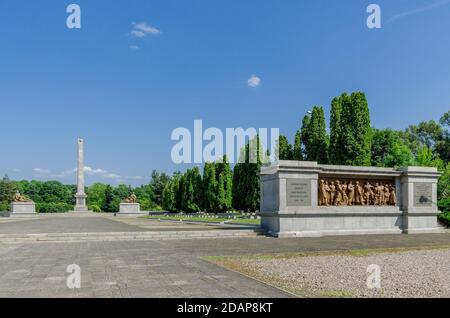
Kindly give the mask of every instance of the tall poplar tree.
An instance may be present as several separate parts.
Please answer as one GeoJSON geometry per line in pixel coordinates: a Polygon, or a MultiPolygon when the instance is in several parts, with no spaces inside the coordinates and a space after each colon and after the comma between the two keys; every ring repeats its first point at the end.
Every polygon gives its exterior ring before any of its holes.
{"type": "Polygon", "coordinates": [[[218,207],[217,205],[218,210],[223,211],[229,211],[232,207],[232,199],[233,177],[232,172],[228,161],[226,156],[223,156],[222,162],[216,163],[216,168],[217,188],[218,186],[217,195],[217,199],[218,207]]]}
{"type": "Polygon", "coordinates": [[[217,207],[217,190],[218,186],[216,177],[216,173],[215,164],[207,162],[204,166],[203,181],[203,207],[206,211],[211,212],[216,211],[217,207]]]}
{"type": "Polygon", "coordinates": [[[293,160],[299,160],[297,161],[303,160],[302,149],[302,145],[301,134],[300,130],[297,130],[295,137],[295,141],[293,149],[293,160]]]}
{"type": "Polygon", "coordinates": [[[329,156],[329,160],[331,164],[344,164],[344,158],[343,149],[340,143],[341,141],[341,128],[342,102],[345,97],[345,94],[340,97],[333,98],[331,105],[330,126],[330,135],[329,156]]]}
{"type": "Polygon", "coordinates": [[[307,152],[307,159],[310,161],[316,161],[323,164],[328,162],[328,137],[326,131],[326,126],[324,112],[323,107],[315,106],[312,111],[312,113],[309,125],[309,129],[308,138],[306,146],[307,152]]]}
{"type": "Polygon", "coordinates": [[[310,114],[306,114],[303,119],[302,121],[301,134],[301,141],[303,145],[303,156],[307,161],[308,159],[308,152],[311,127],[310,128],[311,116],[310,114]]]}
{"type": "Polygon", "coordinates": [[[289,142],[286,136],[280,135],[279,138],[277,147],[278,153],[278,159],[281,160],[293,160],[294,155],[294,151],[292,146],[289,142]]]}
{"type": "Polygon", "coordinates": [[[177,211],[176,204],[176,193],[174,192],[174,188],[173,186],[174,180],[172,180],[167,183],[166,184],[163,191],[163,199],[162,203],[163,209],[164,209],[170,212],[175,212],[177,211]]]}
{"type": "Polygon", "coordinates": [[[354,127],[355,152],[355,157],[353,161],[353,165],[366,166],[370,166],[371,164],[372,131],[370,117],[370,113],[368,103],[365,94],[361,92],[356,92],[351,95],[352,104],[354,111],[353,119],[354,127]]]}
{"type": "Polygon", "coordinates": [[[331,131],[330,142],[330,152],[331,162],[334,164],[369,166],[371,162],[372,129],[370,123],[370,114],[368,104],[364,93],[360,92],[355,92],[350,95],[342,94],[339,98],[335,98],[332,103],[331,119],[330,126],[331,131]]]}

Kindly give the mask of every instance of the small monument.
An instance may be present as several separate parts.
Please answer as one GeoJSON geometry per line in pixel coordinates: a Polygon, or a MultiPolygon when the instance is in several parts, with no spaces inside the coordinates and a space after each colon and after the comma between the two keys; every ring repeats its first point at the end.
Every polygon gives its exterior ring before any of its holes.
{"type": "Polygon", "coordinates": [[[78,140],[78,146],[77,169],[77,193],[75,194],[76,204],[73,212],[93,212],[88,210],[86,203],[87,196],[84,189],[84,140],[80,138],[78,140]]]}
{"type": "Polygon", "coordinates": [[[23,217],[36,216],[36,214],[35,203],[31,200],[20,194],[17,190],[10,205],[11,211],[10,216],[13,217],[23,217]]]}
{"type": "Polygon", "coordinates": [[[132,194],[121,203],[120,202],[119,214],[124,215],[122,214],[131,215],[138,215],[142,214],[140,210],[140,205],[137,201],[137,197],[136,197],[135,193],[130,193],[132,194]]]}

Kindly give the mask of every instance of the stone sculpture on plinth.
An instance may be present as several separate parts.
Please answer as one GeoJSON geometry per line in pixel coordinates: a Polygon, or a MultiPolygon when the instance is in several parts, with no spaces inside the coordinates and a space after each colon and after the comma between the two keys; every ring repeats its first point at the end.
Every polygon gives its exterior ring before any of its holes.
{"type": "Polygon", "coordinates": [[[13,217],[23,217],[34,216],[36,215],[36,211],[35,204],[33,201],[22,195],[21,195],[19,191],[16,191],[15,195],[14,193],[13,199],[10,206],[11,211],[10,216],[13,217]]]}
{"type": "Polygon", "coordinates": [[[119,211],[119,215],[138,215],[142,214],[140,210],[140,205],[137,201],[137,197],[136,197],[135,193],[131,193],[131,195],[125,199],[120,203],[119,211]]]}

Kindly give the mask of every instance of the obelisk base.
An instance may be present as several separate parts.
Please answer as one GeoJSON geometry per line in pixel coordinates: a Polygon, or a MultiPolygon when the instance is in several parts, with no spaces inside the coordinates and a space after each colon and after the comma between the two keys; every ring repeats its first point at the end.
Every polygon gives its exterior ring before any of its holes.
{"type": "Polygon", "coordinates": [[[93,212],[89,210],[86,204],[86,200],[87,196],[86,194],[76,194],[75,196],[76,200],[76,204],[73,211],[69,211],[72,213],[86,213],[93,212]]]}

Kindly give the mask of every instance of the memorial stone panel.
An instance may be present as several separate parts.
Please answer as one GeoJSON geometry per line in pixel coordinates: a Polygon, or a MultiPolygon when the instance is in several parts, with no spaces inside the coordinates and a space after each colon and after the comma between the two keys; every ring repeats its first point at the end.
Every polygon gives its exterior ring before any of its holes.
{"type": "Polygon", "coordinates": [[[286,179],[286,189],[287,207],[296,207],[311,206],[311,180],[307,179],[286,179]]]}
{"type": "Polygon", "coordinates": [[[414,183],[414,206],[421,207],[431,207],[432,205],[432,184],[430,183],[414,183]]]}

